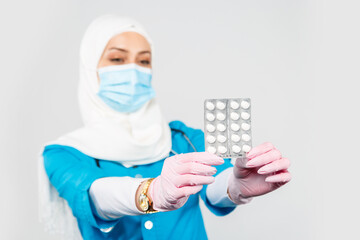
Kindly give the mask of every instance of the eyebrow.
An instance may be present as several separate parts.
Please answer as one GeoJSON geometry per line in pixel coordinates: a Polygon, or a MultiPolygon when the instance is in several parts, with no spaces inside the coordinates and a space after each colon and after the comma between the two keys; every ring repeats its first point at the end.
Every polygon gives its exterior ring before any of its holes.
{"type": "MultiPolygon", "coordinates": [[[[125,49],[114,47],[113,47],[108,50],[116,50],[120,51],[128,53],[126,52],[129,52],[125,49]]],[[[143,50],[145,51],[140,51],[139,54],[150,53],[150,54],[152,53],[148,50],[143,50]]]]}

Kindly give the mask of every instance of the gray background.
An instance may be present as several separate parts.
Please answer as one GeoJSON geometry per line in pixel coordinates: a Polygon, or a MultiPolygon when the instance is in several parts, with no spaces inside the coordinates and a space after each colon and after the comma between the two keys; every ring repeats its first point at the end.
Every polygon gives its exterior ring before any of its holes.
{"type": "Polygon", "coordinates": [[[285,0],[221,1],[94,1],[46,0],[40,1],[1,1],[0,6],[0,64],[1,74],[0,97],[0,147],[1,151],[0,198],[1,217],[0,221],[0,239],[59,239],[44,233],[37,217],[37,172],[36,163],[41,144],[81,126],[76,92],[78,81],[78,53],[81,37],[91,20],[104,13],[117,13],[135,18],[146,26],[155,43],[155,66],[154,83],[163,112],[168,120],[180,119],[190,126],[202,128],[202,107],[204,98],[229,97],[251,97],[253,104],[253,133],[254,145],[270,140],[293,162],[290,169],[294,179],[281,189],[253,200],[251,204],[239,207],[236,211],[225,217],[216,217],[204,209],[204,218],[210,239],[360,239],[359,228],[359,158],[357,154],[359,130],[359,67],[360,59],[359,10],[360,4],[356,1],[285,0]]]}

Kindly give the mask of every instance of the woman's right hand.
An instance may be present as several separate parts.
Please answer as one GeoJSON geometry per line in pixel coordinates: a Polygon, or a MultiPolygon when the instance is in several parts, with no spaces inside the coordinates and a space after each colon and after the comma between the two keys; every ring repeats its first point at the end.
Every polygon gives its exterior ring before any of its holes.
{"type": "Polygon", "coordinates": [[[153,209],[160,211],[168,211],[177,209],[183,206],[186,202],[191,194],[195,194],[200,191],[205,184],[211,184],[216,179],[212,176],[217,172],[216,168],[210,165],[220,165],[224,163],[224,160],[216,155],[205,152],[196,152],[194,153],[190,153],[177,155],[167,158],[164,163],[162,170],[161,175],[154,179],[150,185],[149,190],[149,196],[153,203],[153,209]]]}

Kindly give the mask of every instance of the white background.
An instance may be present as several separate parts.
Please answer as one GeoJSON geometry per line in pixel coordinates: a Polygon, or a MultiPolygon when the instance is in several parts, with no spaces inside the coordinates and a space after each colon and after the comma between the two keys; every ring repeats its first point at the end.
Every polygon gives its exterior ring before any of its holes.
{"type": "Polygon", "coordinates": [[[1,1],[0,6],[0,67],[1,73],[0,96],[0,197],[0,239],[59,239],[44,232],[37,216],[37,156],[42,144],[82,125],[77,103],[78,53],[81,38],[89,22],[103,13],[115,13],[132,17],[145,25],[155,44],[154,84],[164,113],[168,121],[178,119],[193,127],[202,128],[204,98],[231,97],[252,97],[253,137],[255,145],[268,141],[273,142],[292,163],[290,170],[294,179],[281,189],[253,200],[251,204],[242,206],[226,217],[217,217],[203,209],[209,239],[359,239],[359,159],[358,155],[360,114],[359,109],[360,18],[358,1],[282,0],[224,1],[94,1],[46,0],[40,1],[1,1]]]}

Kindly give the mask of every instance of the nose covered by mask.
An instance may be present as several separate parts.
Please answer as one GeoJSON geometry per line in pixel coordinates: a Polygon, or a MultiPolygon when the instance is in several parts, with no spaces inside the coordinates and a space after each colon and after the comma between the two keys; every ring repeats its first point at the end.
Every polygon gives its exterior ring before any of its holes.
{"type": "Polygon", "coordinates": [[[116,65],[99,68],[98,73],[100,79],[100,83],[98,95],[108,106],[117,111],[127,113],[134,112],[141,108],[143,105],[155,96],[155,92],[151,86],[152,74],[152,69],[142,67],[136,64],[125,64],[123,65],[116,65]]]}

